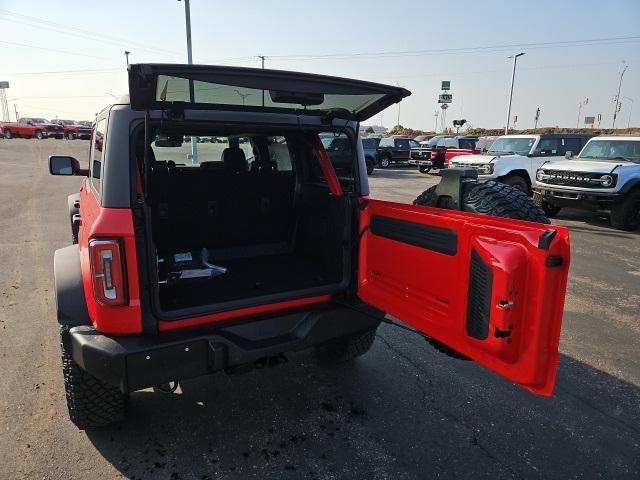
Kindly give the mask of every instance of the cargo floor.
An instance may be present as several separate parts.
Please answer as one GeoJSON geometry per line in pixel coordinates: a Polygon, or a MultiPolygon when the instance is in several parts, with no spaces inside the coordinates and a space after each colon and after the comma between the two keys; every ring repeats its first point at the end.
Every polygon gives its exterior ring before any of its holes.
{"type": "Polygon", "coordinates": [[[274,255],[212,262],[227,269],[226,273],[204,281],[186,281],[160,286],[160,302],[162,310],[173,310],[219,303],[328,285],[338,283],[337,274],[328,272],[319,259],[313,259],[290,254],[274,255]]]}

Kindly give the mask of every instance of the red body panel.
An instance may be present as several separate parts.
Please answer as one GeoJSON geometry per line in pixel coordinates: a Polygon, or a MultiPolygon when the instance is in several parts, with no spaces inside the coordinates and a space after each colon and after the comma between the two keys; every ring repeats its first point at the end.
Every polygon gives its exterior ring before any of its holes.
{"type": "Polygon", "coordinates": [[[282,310],[318,303],[322,303],[331,301],[331,295],[318,296],[261,305],[201,316],[188,318],[189,319],[170,321],[159,321],[159,331],[166,331],[207,324],[236,318],[282,310]]]}
{"type": "Polygon", "coordinates": [[[141,316],[139,290],[138,286],[139,282],[132,213],[130,209],[118,209],[101,207],[89,186],[89,180],[85,180],[80,191],[80,209],[81,221],[78,238],[85,296],[89,315],[96,329],[103,333],[124,334],[141,333],[141,316]],[[90,239],[103,237],[114,238],[121,238],[124,246],[124,265],[127,281],[129,301],[127,305],[119,307],[101,305],[94,299],[88,246],[90,239]]]}
{"type": "Polygon", "coordinates": [[[457,251],[453,256],[372,234],[368,228],[362,239],[359,254],[358,293],[362,300],[394,316],[467,356],[502,376],[538,394],[551,395],[554,386],[558,357],[558,347],[569,263],[569,241],[567,228],[553,226],[557,233],[548,251],[538,247],[539,236],[552,226],[547,225],[452,211],[373,200],[369,201],[361,216],[361,232],[370,224],[371,215],[378,215],[425,225],[447,228],[457,233],[457,251]],[[471,249],[474,248],[493,273],[488,338],[481,340],[467,335],[466,322],[471,249]],[[555,267],[546,267],[548,256],[562,257],[562,265],[555,267]],[[513,306],[506,308],[499,306],[500,300],[513,302],[513,306]],[[511,332],[510,337],[499,336],[497,330],[511,332]]]}
{"type": "Polygon", "coordinates": [[[0,124],[1,131],[9,130],[14,137],[31,137],[35,136],[36,126],[27,124],[22,124],[14,122],[8,122],[0,124]]]}
{"type": "Polygon", "coordinates": [[[448,163],[453,157],[463,155],[471,155],[475,153],[473,149],[450,148],[447,148],[445,152],[445,163],[448,163]]]}

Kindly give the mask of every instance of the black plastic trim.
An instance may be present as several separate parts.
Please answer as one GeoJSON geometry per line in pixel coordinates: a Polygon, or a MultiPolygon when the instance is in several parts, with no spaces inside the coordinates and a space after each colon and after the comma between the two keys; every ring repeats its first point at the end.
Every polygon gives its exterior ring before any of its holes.
{"type": "Polygon", "coordinates": [[[434,226],[378,215],[372,215],[370,222],[370,228],[372,234],[440,253],[452,256],[457,253],[457,232],[446,228],[434,226]]]}
{"type": "Polygon", "coordinates": [[[471,252],[467,304],[466,331],[468,336],[482,340],[488,338],[493,277],[493,273],[490,266],[485,263],[474,247],[471,252]]]}
{"type": "Polygon", "coordinates": [[[540,235],[538,244],[538,248],[546,250],[549,250],[551,244],[558,232],[554,229],[547,229],[540,235]]]}
{"type": "Polygon", "coordinates": [[[77,245],[71,245],[60,249],[56,250],[54,256],[54,284],[57,318],[59,324],[65,326],[90,325],[92,323],[88,313],[82,278],[79,250],[77,245]]]}

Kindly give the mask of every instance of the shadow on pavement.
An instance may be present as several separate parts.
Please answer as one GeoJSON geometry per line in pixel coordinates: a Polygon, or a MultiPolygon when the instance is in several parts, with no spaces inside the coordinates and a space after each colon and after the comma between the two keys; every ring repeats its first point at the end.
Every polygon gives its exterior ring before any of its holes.
{"type": "Polygon", "coordinates": [[[130,421],[120,427],[87,433],[96,450],[128,478],[292,478],[455,478],[566,478],[571,477],[638,478],[640,451],[640,389],[566,356],[561,357],[556,394],[551,398],[539,398],[494,376],[472,362],[460,362],[436,353],[417,337],[391,331],[381,327],[373,350],[357,361],[338,365],[320,365],[311,354],[298,354],[285,366],[231,377],[220,375],[183,382],[181,394],[166,395],[143,392],[132,395],[130,421]]]}
{"type": "Polygon", "coordinates": [[[562,209],[554,218],[554,220],[578,222],[582,222],[588,225],[600,228],[593,228],[579,227],[574,225],[570,225],[570,230],[592,233],[596,235],[630,239],[628,235],[640,235],[640,230],[632,231],[625,231],[617,230],[611,227],[609,215],[604,213],[570,209],[562,209]]]}

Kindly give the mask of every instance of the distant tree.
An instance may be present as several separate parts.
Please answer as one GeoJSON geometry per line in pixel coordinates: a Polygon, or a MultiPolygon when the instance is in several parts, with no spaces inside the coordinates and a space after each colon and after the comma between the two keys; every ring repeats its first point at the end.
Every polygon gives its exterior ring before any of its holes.
{"type": "Polygon", "coordinates": [[[365,131],[366,134],[373,134],[375,133],[374,129],[370,126],[366,128],[365,131]]]}

